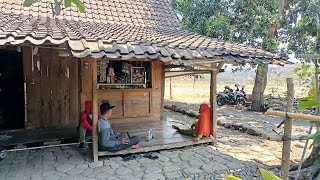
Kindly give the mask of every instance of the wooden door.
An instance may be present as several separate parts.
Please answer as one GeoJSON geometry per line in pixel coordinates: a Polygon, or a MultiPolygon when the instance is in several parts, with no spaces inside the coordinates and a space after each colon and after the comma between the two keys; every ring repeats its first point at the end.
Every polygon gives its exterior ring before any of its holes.
{"type": "Polygon", "coordinates": [[[0,128],[7,129],[16,129],[24,127],[24,84],[23,73],[22,54],[14,50],[0,50],[0,128]]]}

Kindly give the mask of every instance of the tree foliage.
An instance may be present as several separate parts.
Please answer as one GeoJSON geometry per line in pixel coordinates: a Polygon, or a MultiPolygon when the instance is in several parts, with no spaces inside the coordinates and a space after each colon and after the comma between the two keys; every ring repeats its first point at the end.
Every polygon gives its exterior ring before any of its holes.
{"type": "MultiPolygon", "coordinates": [[[[289,5],[286,16],[286,23],[284,24],[283,33],[282,35],[288,44],[287,49],[288,53],[295,53],[296,57],[299,54],[320,54],[320,0],[293,0],[292,1],[288,1],[289,5]]],[[[302,82],[308,86],[312,89],[315,85],[316,78],[310,78],[312,73],[312,76],[314,76],[316,70],[315,66],[318,66],[318,60],[314,59],[301,59],[302,61],[293,71],[301,78],[302,82]]]]}
{"type": "MultiPolygon", "coordinates": [[[[60,15],[62,9],[63,10],[65,8],[69,8],[72,4],[76,5],[80,12],[84,12],[85,11],[85,7],[81,0],[55,0],[55,1],[51,6],[53,14],[57,16],[58,15],[60,15]]],[[[38,2],[38,0],[24,0],[23,5],[25,7],[29,7],[33,5],[33,4],[38,2]]]]}
{"type": "Polygon", "coordinates": [[[185,26],[192,31],[214,38],[243,43],[258,48],[262,48],[271,51],[277,50],[279,42],[273,35],[276,33],[276,29],[279,24],[277,20],[279,15],[279,0],[273,0],[259,1],[255,0],[170,0],[174,8],[181,17],[185,26]]]}
{"type": "MultiPolygon", "coordinates": [[[[214,38],[242,43],[272,52],[278,52],[279,45],[280,41],[279,36],[280,31],[277,31],[281,24],[279,20],[282,15],[282,8],[278,8],[282,5],[282,1],[276,0],[266,0],[262,1],[252,0],[171,0],[172,5],[180,15],[185,26],[192,31],[214,38]]],[[[252,110],[259,111],[261,106],[263,103],[263,95],[266,85],[268,66],[266,65],[258,65],[256,79],[254,89],[252,93],[253,99],[252,110]]]]}
{"type": "Polygon", "coordinates": [[[289,53],[294,53],[297,55],[302,53],[311,54],[320,52],[320,0],[292,0],[287,2],[290,4],[286,14],[286,20],[284,24],[284,28],[283,35],[286,40],[287,40],[289,53]]]}

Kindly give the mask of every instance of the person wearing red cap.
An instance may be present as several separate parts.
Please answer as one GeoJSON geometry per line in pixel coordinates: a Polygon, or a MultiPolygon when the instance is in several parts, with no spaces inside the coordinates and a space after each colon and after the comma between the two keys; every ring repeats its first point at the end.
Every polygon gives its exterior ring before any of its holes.
{"type": "MultiPolygon", "coordinates": [[[[92,132],[92,108],[93,104],[92,101],[86,101],[85,104],[85,109],[80,115],[80,119],[78,128],[79,134],[80,143],[79,148],[84,149],[85,149],[88,147],[86,143],[85,136],[86,138],[87,131],[92,132]]],[[[100,114],[99,117],[100,119],[100,114]]]]}

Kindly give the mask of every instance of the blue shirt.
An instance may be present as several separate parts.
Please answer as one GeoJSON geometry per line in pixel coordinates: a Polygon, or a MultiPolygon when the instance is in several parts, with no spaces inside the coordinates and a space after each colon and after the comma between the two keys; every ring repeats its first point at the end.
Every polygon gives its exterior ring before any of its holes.
{"type": "Polygon", "coordinates": [[[99,143],[100,147],[105,148],[114,147],[120,145],[121,143],[120,141],[114,133],[113,128],[112,130],[111,124],[107,119],[102,116],[101,116],[98,122],[98,127],[99,139],[99,143]]]}

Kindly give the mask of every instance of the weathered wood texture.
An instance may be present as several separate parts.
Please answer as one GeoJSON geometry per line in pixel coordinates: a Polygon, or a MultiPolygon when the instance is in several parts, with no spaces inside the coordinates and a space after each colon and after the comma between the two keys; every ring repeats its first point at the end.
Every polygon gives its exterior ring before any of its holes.
{"type": "Polygon", "coordinates": [[[211,129],[212,127],[211,134],[213,135],[214,139],[214,143],[218,142],[217,141],[217,102],[216,96],[217,86],[217,71],[211,71],[210,91],[210,98],[211,120],[211,129]]]}
{"type": "Polygon", "coordinates": [[[165,87],[165,66],[166,65],[162,64],[162,70],[161,75],[162,73],[161,86],[162,84],[161,91],[161,105],[160,110],[161,108],[160,113],[160,119],[163,119],[164,103],[165,87]]]}
{"type": "Polygon", "coordinates": [[[78,70],[78,63],[77,59],[71,58],[62,58],[58,56],[58,52],[50,49],[46,49],[32,50],[32,47],[24,47],[23,50],[24,74],[25,74],[27,110],[27,129],[42,128],[76,127],[78,123],[79,117],[79,113],[78,70]]]}
{"type": "MultiPolygon", "coordinates": [[[[143,152],[156,151],[166,149],[178,148],[200,144],[209,143],[213,141],[211,138],[205,138],[198,142],[193,142],[193,137],[183,135],[177,132],[172,127],[173,122],[167,121],[155,121],[157,122],[128,123],[113,124],[112,126],[115,131],[120,132],[125,132],[123,133],[129,132],[130,136],[139,136],[141,140],[140,144],[142,147],[138,149],[129,149],[117,152],[99,151],[99,156],[121,155],[126,154],[139,153],[143,152]],[[148,133],[149,128],[152,128],[154,138],[150,141],[146,141],[145,135],[148,133]]],[[[174,124],[177,125],[179,124],[174,124]]]]}
{"type": "Polygon", "coordinates": [[[125,117],[127,118],[142,117],[150,116],[151,97],[151,91],[131,92],[127,91],[129,92],[124,92],[123,100],[124,116],[125,117]]]}
{"type": "Polygon", "coordinates": [[[97,67],[97,61],[96,59],[92,59],[92,91],[93,105],[92,109],[93,119],[93,129],[92,133],[93,139],[93,161],[96,162],[98,161],[98,140],[97,131],[98,113],[98,103],[97,88],[97,70],[96,65],[97,67]]]}
{"type": "MultiPolygon", "coordinates": [[[[290,155],[291,145],[291,141],[285,141],[283,142],[282,155],[281,172],[281,176],[283,180],[285,180],[289,179],[290,161],[290,155]]],[[[287,112],[291,112],[293,111],[294,91],[294,86],[293,79],[291,78],[287,78],[287,103],[286,110],[287,112]]],[[[284,138],[291,138],[292,130],[292,119],[288,117],[287,117],[284,124],[284,138]]]]}
{"type": "Polygon", "coordinates": [[[169,78],[183,76],[198,74],[210,74],[210,71],[206,70],[188,70],[184,71],[166,71],[165,74],[165,78],[169,78]]]}
{"type": "Polygon", "coordinates": [[[21,129],[13,131],[0,131],[0,135],[4,135],[12,137],[6,140],[1,141],[1,145],[4,146],[10,146],[19,144],[23,144],[25,145],[38,142],[50,142],[63,139],[70,139],[77,138],[78,136],[74,127],[65,127],[67,128],[45,129],[21,129]]]}
{"type": "MultiPolygon", "coordinates": [[[[111,89],[97,90],[97,94],[98,104],[100,104],[104,101],[108,100],[111,104],[116,106],[113,110],[113,117],[110,121],[114,123],[135,122],[160,121],[162,112],[163,103],[162,99],[163,83],[162,79],[164,75],[163,66],[160,61],[152,61],[152,88],[140,89],[111,89]]],[[[80,96],[81,110],[85,109],[84,108],[84,101],[92,99],[91,87],[87,85],[91,81],[92,77],[92,72],[91,68],[92,64],[90,59],[82,59],[81,62],[81,90],[80,96]]]]}
{"type": "Polygon", "coordinates": [[[162,73],[163,69],[162,66],[162,62],[160,61],[152,61],[152,88],[157,89],[162,87],[162,73]]]}

